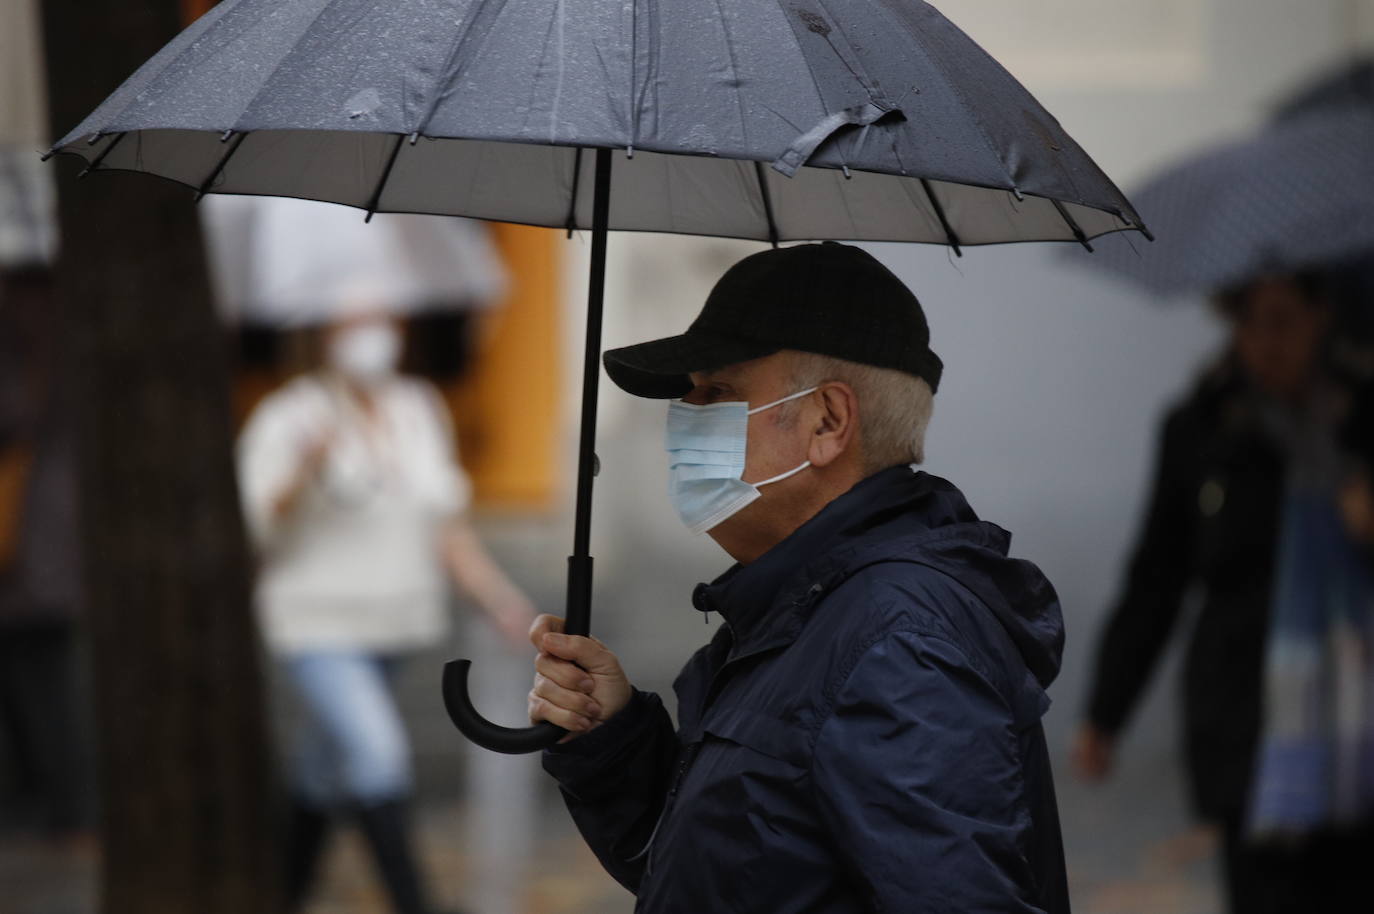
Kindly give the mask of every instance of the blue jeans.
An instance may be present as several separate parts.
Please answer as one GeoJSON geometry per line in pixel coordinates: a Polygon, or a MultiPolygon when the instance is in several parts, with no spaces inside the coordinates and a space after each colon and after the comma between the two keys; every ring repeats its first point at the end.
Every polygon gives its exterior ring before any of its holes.
{"type": "Polygon", "coordinates": [[[349,804],[371,805],[406,796],[412,791],[413,777],[408,737],[391,691],[397,661],[365,652],[341,650],[297,653],[286,656],[283,667],[307,713],[307,722],[297,737],[291,765],[293,785],[305,801],[322,809],[349,804]]]}

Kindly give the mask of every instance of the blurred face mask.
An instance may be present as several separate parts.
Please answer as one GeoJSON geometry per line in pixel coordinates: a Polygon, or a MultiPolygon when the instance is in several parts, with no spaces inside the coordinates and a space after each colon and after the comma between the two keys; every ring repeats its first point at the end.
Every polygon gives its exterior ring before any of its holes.
{"type": "Polygon", "coordinates": [[[669,402],[665,445],[670,463],[669,497],[683,522],[694,535],[710,530],[761,496],[759,487],[786,479],[811,465],[809,460],[786,472],[756,483],[745,482],[741,477],[745,469],[748,417],[811,393],[818,388],[813,387],[752,409],[743,400],[700,405],[676,401],[669,402]]]}
{"type": "Polygon", "coordinates": [[[360,381],[377,381],[393,375],[398,367],[401,350],[401,341],[395,328],[388,324],[374,323],[351,327],[333,335],[329,343],[327,355],[330,365],[348,377],[360,381]]]}

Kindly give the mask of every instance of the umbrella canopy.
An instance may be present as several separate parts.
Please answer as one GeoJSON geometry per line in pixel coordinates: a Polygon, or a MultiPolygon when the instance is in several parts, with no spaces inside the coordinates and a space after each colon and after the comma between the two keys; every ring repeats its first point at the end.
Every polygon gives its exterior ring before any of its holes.
{"type": "Polygon", "coordinates": [[[1374,248],[1374,110],[1338,105],[1319,106],[1307,114],[1286,119],[1254,136],[1216,148],[1179,163],[1147,182],[1134,196],[1142,212],[1159,233],[1160,241],[1147,247],[1128,244],[1124,238],[1103,239],[1094,258],[1074,258],[1122,276],[1161,296],[1217,291],[1265,274],[1287,274],[1347,259],[1374,248]]]}
{"type": "Polygon", "coordinates": [[[831,238],[972,244],[1036,240],[1081,240],[1142,224],[1124,197],[1033,97],[971,40],[927,4],[908,0],[739,0],[723,6],[714,0],[570,0],[461,0],[439,3],[404,0],[225,0],[165,48],[54,148],[86,157],[92,168],[149,171],[209,192],[294,196],[340,203],[375,212],[443,213],[556,227],[589,227],[591,162],[579,148],[615,148],[634,156],[617,174],[609,228],[777,240],[831,238]]]}
{"type": "MultiPolygon", "coordinates": [[[[928,4],[907,0],[460,0],[225,0],[155,56],[51,151],[80,154],[93,170],[132,170],[161,175],[205,192],[313,198],[379,212],[448,214],[593,231],[573,553],[569,565],[567,633],[588,634],[591,598],[590,513],[606,236],[609,229],[717,235],[772,241],[802,239],[922,241],[953,245],[1040,240],[1078,241],[1143,225],[1125,198],[1047,112],[1004,69],[928,4]],[[611,194],[612,150],[625,151],[615,168],[615,194],[611,194]]],[[[507,752],[533,751],[557,740],[564,732],[548,724],[516,731],[489,723],[473,708],[466,690],[467,661],[453,661],[445,670],[444,700],[459,730],[486,747],[507,752]]]]}
{"type": "Polygon", "coordinates": [[[1361,57],[1319,76],[1285,98],[1275,107],[1274,118],[1279,121],[1291,119],[1322,109],[1360,106],[1374,111],[1374,57],[1361,57]]]}

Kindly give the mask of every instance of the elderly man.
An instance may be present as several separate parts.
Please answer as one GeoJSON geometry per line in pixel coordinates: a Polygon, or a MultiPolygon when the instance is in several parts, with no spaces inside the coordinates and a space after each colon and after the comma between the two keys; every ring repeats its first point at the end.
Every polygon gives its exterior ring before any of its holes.
{"type": "Polygon", "coordinates": [[[594,639],[564,636],[560,619],[544,616],[531,629],[538,655],[529,715],[571,731],[544,759],[581,831],[607,870],[638,897],[637,912],[1068,912],[1059,823],[1041,720],[1063,644],[1061,615],[1053,588],[1034,565],[1007,557],[1008,533],[978,518],[951,483],[916,470],[941,370],[919,302],[892,273],[859,248],[829,243],[766,251],[737,262],[717,283],[695,323],[681,336],[610,351],[604,359],[612,381],[637,396],[667,398],[670,498],[690,531],[708,533],[738,564],[692,595],[697,610],[720,613],[726,622],[677,678],[678,729],[656,695],[633,689],[612,652],[594,639]]]}

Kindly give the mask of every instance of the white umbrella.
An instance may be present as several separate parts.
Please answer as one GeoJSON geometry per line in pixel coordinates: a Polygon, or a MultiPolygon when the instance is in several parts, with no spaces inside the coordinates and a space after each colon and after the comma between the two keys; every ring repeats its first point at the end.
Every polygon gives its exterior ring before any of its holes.
{"type": "Polygon", "coordinates": [[[202,213],[220,305],[228,322],[290,327],[325,323],[347,309],[361,305],[403,315],[439,309],[485,308],[497,302],[508,286],[505,268],[484,224],[472,220],[408,214],[380,214],[367,226],[355,210],[335,205],[286,198],[212,196],[202,203],[202,213]]]}

